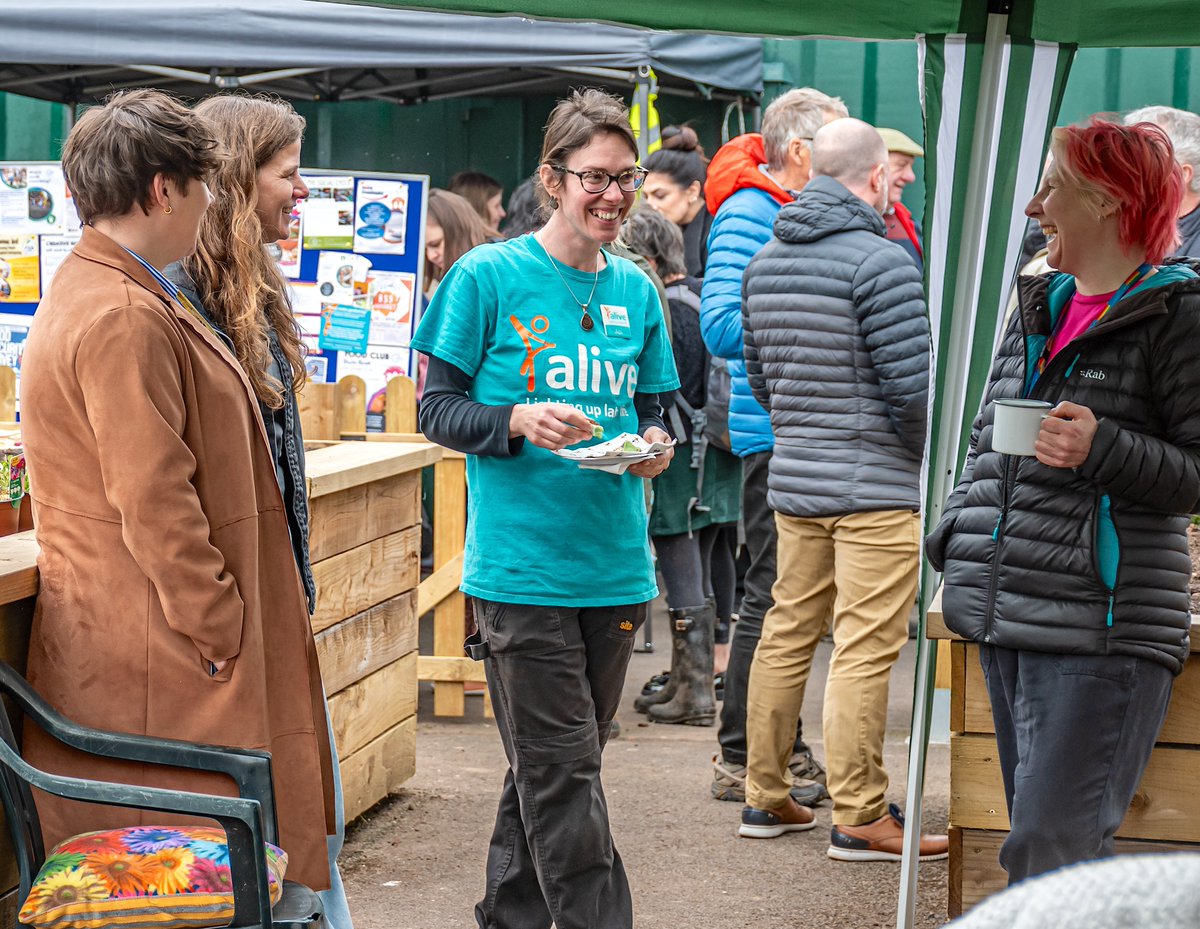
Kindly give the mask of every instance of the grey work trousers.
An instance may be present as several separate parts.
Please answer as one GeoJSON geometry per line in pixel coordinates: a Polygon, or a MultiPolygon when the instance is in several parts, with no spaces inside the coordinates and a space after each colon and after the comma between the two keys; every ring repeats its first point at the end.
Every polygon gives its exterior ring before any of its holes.
{"type": "Polygon", "coordinates": [[[1011,829],[1000,851],[1000,863],[1008,873],[1010,884],[1069,864],[1112,855],[1114,834],[1122,823],[1143,774],[1168,707],[1173,681],[1171,670],[1154,660],[1119,655],[1091,656],[1044,653],[980,645],[980,658],[991,702],[1011,829]]]}
{"type": "Polygon", "coordinates": [[[619,703],[636,630],[645,620],[646,604],[583,608],[535,606],[475,600],[479,633],[487,648],[486,675],[500,736],[509,762],[487,858],[487,883],[484,898],[474,909],[479,929],[550,929],[552,921],[556,929],[631,929],[633,923],[631,893],[622,862],[611,838],[607,805],[600,779],[601,757],[619,703]]]}

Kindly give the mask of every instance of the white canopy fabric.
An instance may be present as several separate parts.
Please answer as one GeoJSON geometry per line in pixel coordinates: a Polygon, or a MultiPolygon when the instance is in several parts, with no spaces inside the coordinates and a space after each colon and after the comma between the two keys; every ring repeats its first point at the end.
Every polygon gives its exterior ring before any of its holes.
{"type": "Polygon", "coordinates": [[[487,92],[562,80],[562,72],[613,79],[652,67],[661,79],[683,81],[702,97],[716,91],[758,94],[762,87],[762,43],[758,38],[664,33],[612,25],[542,21],[509,16],[484,19],[458,14],[365,7],[312,0],[39,0],[5,11],[0,50],[0,89],[76,103],[102,96],[113,87],[137,83],[199,85],[213,91],[247,85],[302,99],[386,99],[406,103],[473,90],[487,92]]]}

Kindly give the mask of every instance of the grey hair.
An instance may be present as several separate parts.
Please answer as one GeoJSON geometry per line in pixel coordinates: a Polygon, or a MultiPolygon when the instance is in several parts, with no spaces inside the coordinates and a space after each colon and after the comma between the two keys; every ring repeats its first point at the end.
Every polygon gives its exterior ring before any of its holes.
{"type": "Polygon", "coordinates": [[[1128,126],[1141,122],[1149,122],[1160,126],[1167,134],[1172,144],[1176,161],[1182,164],[1191,165],[1194,169],[1190,187],[1191,193],[1200,193],[1200,116],[1191,112],[1164,106],[1147,106],[1130,112],[1123,118],[1123,123],[1128,126]]]}
{"type": "Polygon", "coordinates": [[[848,110],[840,98],[830,96],[816,89],[807,87],[791,89],[775,100],[763,111],[762,132],[768,168],[775,172],[785,167],[788,148],[791,141],[795,139],[811,140],[828,119],[848,116],[848,110]]]}
{"type": "Polygon", "coordinates": [[[623,222],[622,241],[633,251],[654,262],[658,276],[665,281],[673,279],[686,274],[683,237],[680,227],[652,208],[640,206],[623,222]]]}

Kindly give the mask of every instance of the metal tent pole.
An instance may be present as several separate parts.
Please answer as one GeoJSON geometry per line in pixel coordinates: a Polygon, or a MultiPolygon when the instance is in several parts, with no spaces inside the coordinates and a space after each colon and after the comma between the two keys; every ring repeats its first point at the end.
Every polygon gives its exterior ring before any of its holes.
{"type": "MultiPolygon", "coordinates": [[[[969,369],[971,338],[970,313],[963,311],[972,294],[972,280],[984,245],[987,178],[996,131],[995,121],[1002,78],[1003,52],[1008,20],[1007,13],[990,12],[987,19],[964,212],[948,348],[942,362],[944,366],[943,393],[948,397],[962,396],[969,369]]],[[[909,752],[905,826],[896,929],[912,929],[915,920],[918,858],[924,778],[931,721],[933,688],[936,664],[931,644],[925,636],[925,608],[935,579],[927,564],[923,569],[915,690],[909,752]]],[[[937,473],[933,475],[926,510],[931,525],[936,521],[957,475],[958,443],[961,431],[958,411],[943,405],[941,421],[936,424],[937,473]]],[[[939,178],[939,182],[953,182],[948,178],[939,178]]]]}

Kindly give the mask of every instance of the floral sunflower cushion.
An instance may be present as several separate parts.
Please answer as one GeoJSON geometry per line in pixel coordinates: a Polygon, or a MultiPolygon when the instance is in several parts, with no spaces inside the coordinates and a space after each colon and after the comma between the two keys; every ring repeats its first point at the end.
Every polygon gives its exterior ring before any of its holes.
{"type": "MultiPolygon", "coordinates": [[[[21,923],[49,929],[68,926],[72,929],[121,929],[151,925],[159,929],[220,926],[231,921],[234,909],[228,847],[224,831],[218,827],[136,827],[88,833],[76,836],[57,845],[46,859],[18,916],[21,923]]],[[[288,857],[282,849],[266,844],[270,897],[273,905],[279,901],[288,857]]]]}

